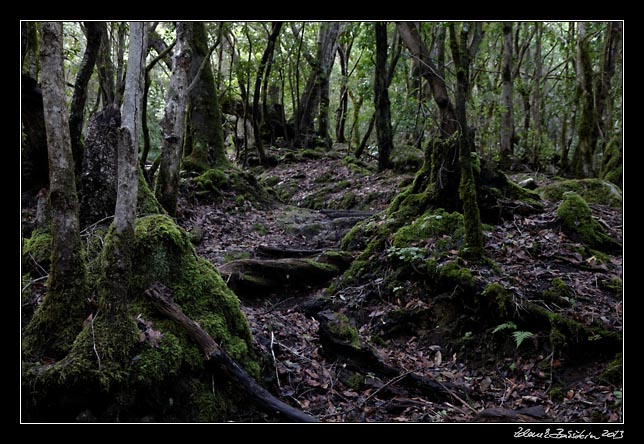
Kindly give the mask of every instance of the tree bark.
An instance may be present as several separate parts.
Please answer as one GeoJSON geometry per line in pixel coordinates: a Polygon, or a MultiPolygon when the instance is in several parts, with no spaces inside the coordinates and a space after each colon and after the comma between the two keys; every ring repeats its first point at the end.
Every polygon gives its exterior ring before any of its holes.
{"type": "MultiPolygon", "coordinates": [[[[304,91],[299,102],[295,115],[296,138],[295,142],[301,146],[310,146],[314,141],[315,135],[319,136],[326,140],[328,136],[328,117],[324,117],[328,112],[328,107],[320,106],[322,100],[322,91],[328,92],[328,81],[337,48],[337,42],[341,29],[341,24],[337,22],[322,22],[319,28],[316,56],[313,62],[312,71],[309,77],[304,91]],[[314,128],[314,117],[317,111],[323,122],[319,122],[319,130],[316,134],[314,128]]],[[[328,103],[328,98],[324,98],[325,103],[328,103]]]]}
{"type": "Polygon", "coordinates": [[[38,79],[39,69],[39,51],[38,26],[37,22],[29,22],[25,21],[21,23],[21,59],[22,73],[36,80],[38,79]]]}
{"type": "Polygon", "coordinates": [[[111,55],[111,47],[110,38],[107,31],[107,24],[104,22],[96,22],[101,31],[101,47],[98,55],[97,68],[99,82],[101,89],[101,97],[103,108],[111,104],[115,103],[115,90],[114,67],[111,55]]]}
{"type": "Polygon", "coordinates": [[[273,22],[271,26],[271,32],[268,38],[267,46],[262,56],[255,80],[252,108],[252,113],[253,131],[255,135],[255,143],[257,151],[261,164],[266,165],[267,159],[262,140],[262,131],[263,118],[260,106],[260,95],[263,76],[268,75],[267,72],[269,69],[268,62],[274,52],[275,44],[283,23],[281,22],[273,22]]]}
{"type": "Polygon", "coordinates": [[[503,25],[503,34],[504,38],[503,43],[502,70],[502,98],[503,112],[501,126],[500,155],[500,168],[504,169],[508,169],[513,155],[514,123],[513,100],[513,89],[512,66],[513,55],[512,50],[513,46],[512,37],[512,22],[505,22],[503,25]]]}
{"type": "Polygon", "coordinates": [[[345,129],[347,116],[348,104],[348,83],[349,77],[348,66],[350,53],[353,41],[351,41],[346,47],[338,46],[338,53],[340,61],[341,74],[340,97],[338,107],[336,110],[336,141],[339,143],[346,143],[345,129]]]}
{"type": "Polygon", "coordinates": [[[222,113],[212,68],[209,61],[201,68],[205,58],[209,55],[206,27],[204,22],[194,22],[191,42],[192,56],[189,79],[197,79],[193,87],[189,92],[186,125],[186,139],[184,145],[184,156],[189,156],[184,161],[190,161],[190,166],[199,170],[217,166],[225,166],[228,162],[225,152],[222,113]]]}
{"type": "Polygon", "coordinates": [[[376,60],[374,86],[374,102],[375,100],[376,129],[378,144],[378,171],[383,171],[391,167],[390,156],[393,147],[393,135],[391,123],[391,119],[390,102],[388,92],[387,57],[387,25],[383,22],[375,22],[376,60]]]}
{"type": "Polygon", "coordinates": [[[52,223],[53,251],[46,296],[25,331],[25,352],[37,355],[41,353],[56,358],[61,357],[71,348],[72,342],[82,327],[82,322],[85,316],[86,290],[86,274],[81,245],[78,214],[79,210],[69,129],[65,90],[65,80],[63,64],[63,26],[61,22],[42,22],[41,27],[41,44],[40,49],[41,79],[49,160],[50,189],[49,196],[52,223]]]}
{"type": "Polygon", "coordinates": [[[596,111],[594,103],[593,72],[587,32],[587,24],[579,21],[578,28],[577,55],[577,76],[581,110],[578,130],[578,143],[573,158],[573,168],[575,176],[579,178],[594,177],[592,154],[598,138],[596,111]]]}
{"type": "Polygon", "coordinates": [[[23,191],[30,191],[35,195],[40,189],[49,187],[49,172],[47,142],[43,105],[42,91],[35,79],[23,74],[21,78],[21,125],[23,134],[21,148],[21,186],[23,191]]]}
{"type": "Polygon", "coordinates": [[[176,22],[177,41],[173,63],[174,70],[169,84],[166,102],[165,114],[161,124],[163,141],[160,165],[155,187],[155,196],[164,209],[171,215],[175,216],[178,195],[179,179],[179,173],[185,129],[185,120],[187,100],[188,79],[192,56],[190,49],[190,42],[192,38],[192,23],[186,22],[176,22]]]}
{"type": "Polygon", "coordinates": [[[534,133],[532,140],[532,162],[533,166],[538,168],[541,144],[541,99],[542,95],[541,91],[542,71],[542,64],[543,64],[541,47],[542,47],[542,22],[535,22],[534,24],[536,31],[536,38],[534,56],[533,97],[532,109],[531,107],[534,133]]]}
{"type": "Polygon", "coordinates": [[[69,122],[72,151],[75,164],[75,171],[76,177],[80,177],[82,166],[83,152],[82,131],[84,119],[84,113],[87,96],[87,86],[95,66],[101,42],[101,30],[98,22],[85,22],[86,33],[87,39],[85,51],[80,65],[74,86],[74,90],[71,102],[69,122]]]}

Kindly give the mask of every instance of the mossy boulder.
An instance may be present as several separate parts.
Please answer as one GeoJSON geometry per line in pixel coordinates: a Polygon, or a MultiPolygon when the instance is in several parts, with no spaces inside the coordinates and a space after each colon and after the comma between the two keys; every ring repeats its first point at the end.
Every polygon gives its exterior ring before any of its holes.
{"type": "Polygon", "coordinates": [[[568,180],[559,182],[540,188],[537,191],[542,198],[552,201],[563,201],[565,192],[574,192],[581,196],[586,202],[590,203],[620,207],[622,206],[622,192],[616,185],[610,182],[598,179],[582,179],[578,180],[568,180]]]}
{"type": "Polygon", "coordinates": [[[621,245],[609,236],[601,225],[593,219],[591,211],[585,200],[578,194],[571,191],[563,193],[563,198],[557,209],[557,215],[563,227],[570,236],[580,241],[588,247],[597,249],[603,251],[608,251],[620,249],[621,245]]]}
{"type": "Polygon", "coordinates": [[[240,170],[236,168],[213,168],[207,170],[200,175],[195,177],[193,180],[198,189],[198,194],[203,195],[212,193],[218,198],[224,191],[235,192],[238,196],[241,195],[247,200],[259,203],[265,203],[272,200],[269,194],[252,173],[240,170]]]}
{"type": "Polygon", "coordinates": [[[425,155],[423,150],[413,146],[407,145],[396,145],[392,151],[390,159],[393,171],[402,172],[417,172],[423,164],[425,155]]]}
{"type": "Polygon", "coordinates": [[[411,223],[402,227],[394,234],[392,245],[396,248],[406,248],[414,246],[426,245],[429,251],[433,257],[437,257],[450,250],[459,249],[462,245],[464,237],[464,231],[463,218],[462,214],[455,212],[449,213],[443,210],[431,210],[426,212],[411,223]]]}

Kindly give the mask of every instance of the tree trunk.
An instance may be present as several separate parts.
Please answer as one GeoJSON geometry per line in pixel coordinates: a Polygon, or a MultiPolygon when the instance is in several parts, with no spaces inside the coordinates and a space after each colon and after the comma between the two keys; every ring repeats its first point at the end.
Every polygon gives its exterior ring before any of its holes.
{"type": "Polygon", "coordinates": [[[85,22],[87,41],[85,51],[80,65],[74,86],[74,90],[71,102],[69,122],[72,151],[75,165],[75,171],[76,177],[80,177],[82,166],[83,151],[82,132],[84,117],[85,106],[87,98],[87,86],[94,69],[101,43],[101,30],[98,22],[85,22]]]}
{"type": "Polygon", "coordinates": [[[374,99],[375,103],[376,127],[379,154],[378,159],[378,170],[383,171],[391,166],[390,159],[390,155],[393,148],[393,134],[391,124],[390,102],[388,93],[387,64],[387,25],[383,22],[375,22],[376,56],[376,61],[374,85],[374,99]]]}
{"type": "Polygon", "coordinates": [[[101,87],[101,97],[103,108],[111,104],[115,103],[115,90],[114,67],[111,56],[111,48],[110,37],[108,36],[107,27],[105,22],[96,22],[100,29],[101,35],[101,45],[97,62],[97,69],[100,87],[101,87]]]}
{"type": "Polygon", "coordinates": [[[161,125],[163,138],[160,167],[155,186],[155,195],[162,206],[170,215],[175,216],[178,195],[179,175],[185,128],[185,120],[187,100],[188,77],[190,69],[192,55],[190,49],[190,42],[192,38],[192,23],[186,22],[177,22],[177,41],[173,63],[174,68],[168,89],[165,112],[161,125]]]}
{"type": "MultiPolygon", "coordinates": [[[[322,22],[319,29],[316,56],[311,73],[295,114],[296,124],[296,143],[302,146],[310,146],[314,141],[316,135],[314,128],[314,117],[317,111],[322,118],[320,129],[327,134],[318,131],[317,135],[326,139],[328,135],[328,118],[322,116],[328,114],[328,108],[320,107],[323,91],[328,92],[328,81],[337,48],[337,42],[341,29],[341,24],[337,22],[322,22]]],[[[329,98],[324,98],[326,104],[329,98]]]]}
{"type": "Polygon", "coordinates": [[[191,42],[192,56],[189,78],[194,79],[198,77],[194,86],[189,92],[186,125],[186,139],[184,145],[184,156],[189,155],[184,162],[199,171],[218,166],[225,166],[228,162],[225,152],[224,143],[223,121],[220,103],[211,64],[207,61],[204,67],[200,70],[205,58],[209,53],[206,28],[204,22],[194,22],[191,42]]]}
{"type": "MultiPolygon", "coordinates": [[[[130,22],[130,38],[127,70],[121,114],[121,126],[119,130],[117,171],[118,171],[118,184],[114,220],[114,231],[110,242],[105,249],[105,284],[99,292],[99,307],[106,311],[110,323],[117,319],[126,320],[127,312],[129,281],[131,270],[131,261],[138,192],[138,143],[141,126],[141,113],[144,67],[147,45],[146,22],[130,22]]],[[[118,338],[119,332],[114,333],[118,338]]]]}
{"type": "Polygon", "coordinates": [[[598,138],[596,111],[594,101],[593,76],[592,62],[590,58],[589,37],[586,30],[587,24],[579,21],[578,28],[577,55],[577,76],[581,110],[578,129],[578,143],[573,158],[573,172],[577,178],[581,178],[594,177],[592,154],[598,138]]]}
{"type": "Polygon", "coordinates": [[[39,52],[38,26],[38,22],[31,22],[25,21],[21,23],[21,59],[22,73],[36,80],[38,79],[39,69],[39,61],[38,50],[39,52]]]}
{"type": "Polygon", "coordinates": [[[513,46],[512,39],[512,22],[505,22],[503,25],[503,33],[504,37],[503,44],[502,71],[502,96],[503,112],[501,126],[500,155],[500,167],[503,169],[508,169],[513,155],[514,123],[513,102],[513,92],[512,61],[513,57],[512,50],[513,46]]]}
{"type": "Polygon", "coordinates": [[[260,161],[264,166],[268,163],[262,141],[262,135],[261,131],[263,122],[263,118],[260,106],[260,96],[262,80],[268,68],[268,61],[274,51],[276,41],[282,26],[282,22],[273,22],[268,40],[267,46],[262,56],[255,81],[252,110],[253,131],[255,135],[255,143],[260,161]]]}
{"type": "Polygon", "coordinates": [[[338,45],[338,53],[340,61],[341,74],[340,97],[338,107],[336,110],[336,139],[337,143],[346,143],[345,129],[347,116],[348,104],[348,83],[349,77],[348,66],[351,47],[353,42],[352,42],[345,48],[338,45]]]}
{"type": "Polygon", "coordinates": [[[536,38],[534,56],[534,73],[533,80],[534,84],[533,89],[532,118],[534,131],[534,135],[532,145],[532,163],[535,168],[539,168],[539,160],[541,145],[541,96],[542,62],[543,64],[541,47],[542,47],[542,22],[535,22],[534,24],[536,31],[536,38]]]}
{"type": "Polygon", "coordinates": [[[21,123],[23,136],[21,147],[21,183],[22,191],[30,191],[35,195],[40,189],[49,187],[49,172],[47,142],[43,105],[42,91],[35,79],[23,74],[21,78],[21,123]]]}
{"type": "Polygon", "coordinates": [[[86,273],[80,237],[78,213],[79,209],[76,188],[65,93],[65,78],[63,70],[63,26],[61,22],[42,22],[41,27],[41,38],[40,57],[43,100],[49,159],[51,228],[53,247],[47,294],[26,329],[24,347],[26,354],[61,357],[71,348],[72,342],[82,327],[82,322],[85,317],[86,289],[86,273]]]}
{"type": "Polygon", "coordinates": [[[364,98],[361,94],[356,98],[355,94],[351,91],[349,91],[349,97],[352,101],[353,115],[353,120],[351,130],[351,144],[358,146],[361,140],[360,133],[359,125],[358,123],[363,102],[364,98]]]}

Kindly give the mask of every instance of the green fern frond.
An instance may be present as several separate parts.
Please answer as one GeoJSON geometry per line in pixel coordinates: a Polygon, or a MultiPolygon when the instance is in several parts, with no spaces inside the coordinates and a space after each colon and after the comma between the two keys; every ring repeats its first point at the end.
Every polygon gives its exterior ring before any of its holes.
{"type": "Polygon", "coordinates": [[[499,331],[511,329],[512,330],[516,330],[517,326],[514,322],[510,321],[507,322],[499,325],[493,330],[493,334],[498,332],[499,331]]]}
{"type": "Polygon", "coordinates": [[[535,335],[531,332],[527,331],[516,331],[512,333],[512,334],[515,340],[516,346],[518,348],[524,340],[532,337],[535,335]]]}

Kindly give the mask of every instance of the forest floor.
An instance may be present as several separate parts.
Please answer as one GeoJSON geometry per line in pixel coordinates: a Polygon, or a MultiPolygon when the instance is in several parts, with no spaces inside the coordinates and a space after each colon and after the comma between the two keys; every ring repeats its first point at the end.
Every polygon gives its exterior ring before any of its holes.
{"type": "MultiPolygon", "coordinates": [[[[368,373],[358,384],[348,384],[343,363],[330,360],[322,353],[316,319],[305,314],[304,307],[325,292],[326,288],[303,288],[241,297],[242,308],[248,320],[258,348],[270,362],[264,372],[269,389],[282,400],[308,412],[325,422],[471,422],[477,420],[476,414],[486,408],[518,409],[538,405],[544,407],[549,422],[621,422],[621,387],[603,383],[599,376],[608,362],[606,358],[571,362],[527,345],[489,350],[473,340],[471,346],[432,343],[431,337],[405,332],[377,341],[370,341],[382,322],[403,303],[394,297],[381,298],[361,307],[362,325],[358,326],[361,339],[372,345],[383,361],[404,371],[467,388],[471,394],[466,400],[456,395],[448,401],[436,401],[396,386],[401,377],[383,379],[368,373]]],[[[299,249],[336,249],[348,227],[328,217],[321,209],[347,208],[376,212],[383,210],[399,190],[412,179],[414,173],[373,173],[375,161],[368,158],[361,168],[343,165],[341,159],[345,153],[336,147],[329,155],[282,164],[257,176],[260,182],[270,184],[284,202],[260,205],[239,197],[233,192],[225,193],[215,201],[209,196],[198,197],[195,188],[186,181],[181,194],[178,221],[187,231],[202,230],[203,236],[196,251],[217,266],[235,259],[259,257],[259,245],[299,249]]],[[[545,201],[545,212],[531,216],[518,216],[488,230],[486,251],[502,271],[493,275],[483,267],[472,267],[473,275],[502,283],[527,298],[545,291],[554,277],[559,277],[574,290],[574,304],[557,310],[573,315],[575,320],[622,332],[622,298],[602,285],[612,278],[622,276],[622,254],[602,263],[576,253],[575,246],[554,224],[556,204],[545,201]]],[[[620,209],[591,204],[593,215],[607,227],[611,235],[621,242],[622,213],[620,209]]],[[[420,298],[404,301],[406,307],[422,307],[428,303],[420,298]]],[[[236,419],[244,421],[265,421],[260,415],[236,419]]],[[[535,178],[541,183],[553,180],[540,175],[535,178]]],[[[355,287],[352,294],[360,293],[361,289],[355,287]]]]}

